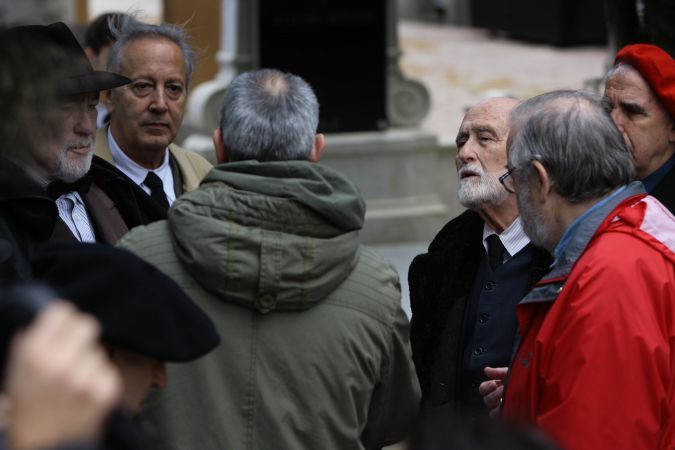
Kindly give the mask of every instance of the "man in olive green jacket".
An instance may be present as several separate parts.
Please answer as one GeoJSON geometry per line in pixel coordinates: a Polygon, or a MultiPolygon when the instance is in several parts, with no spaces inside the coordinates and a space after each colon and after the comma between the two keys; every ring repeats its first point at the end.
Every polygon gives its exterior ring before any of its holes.
{"type": "Polygon", "coordinates": [[[397,274],[386,261],[358,242],[358,233],[363,224],[365,205],[356,187],[340,173],[317,163],[324,146],[324,135],[316,134],[319,105],[310,87],[301,78],[273,70],[261,70],[240,75],[232,81],[225,95],[220,128],[214,131],[215,150],[222,164],[211,171],[198,189],[182,196],[169,211],[169,220],[134,230],[120,243],[174,278],[216,324],[223,341],[219,348],[198,362],[168,368],[169,387],[152,398],[145,408],[144,425],[157,449],[253,449],[258,450],[281,449],[374,449],[406,439],[414,423],[420,392],[411,362],[407,319],[400,306],[400,288],[397,274]]]}

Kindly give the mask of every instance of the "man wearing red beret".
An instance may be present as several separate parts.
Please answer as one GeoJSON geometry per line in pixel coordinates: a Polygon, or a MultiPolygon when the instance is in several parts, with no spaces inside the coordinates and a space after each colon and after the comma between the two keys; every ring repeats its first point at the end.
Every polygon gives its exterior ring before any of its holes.
{"type": "Polygon", "coordinates": [[[611,116],[624,137],[632,153],[638,179],[642,181],[648,193],[655,197],[671,211],[675,210],[675,60],[667,53],[657,46],[646,44],[633,44],[623,48],[617,53],[613,67],[606,78],[605,97],[611,108],[611,116]]]}

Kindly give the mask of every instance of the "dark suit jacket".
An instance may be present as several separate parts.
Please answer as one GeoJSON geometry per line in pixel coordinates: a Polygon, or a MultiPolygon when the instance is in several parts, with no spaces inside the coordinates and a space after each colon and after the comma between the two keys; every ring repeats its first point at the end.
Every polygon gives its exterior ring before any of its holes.
{"type": "Polygon", "coordinates": [[[668,208],[671,213],[675,214],[675,165],[664,177],[651,193],[651,195],[658,199],[663,204],[668,208]]]}
{"type": "MultiPolygon", "coordinates": [[[[90,218],[94,227],[98,243],[114,244],[132,228],[159,220],[167,219],[167,212],[133,181],[115,167],[98,156],[93,156],[91,168],[87,175],[94,179],[90,189],[83,197],[90,218]]],[[[54,229],[51,240],[71,240],[75,239],[66,225],[59,218],[54,229]]]]}
{"type": "Polygon", "coordinates": [[[29,182],[27,178],[17,178],[10,180],[4,174],[0,176],[0,285],[28,281],[31,275],[28,260],[33,244],[48,240],[58,217],[58,213],[54,201],[47,197],[43,189],[36,184],[29,182]]]}
{"type": "MultiPolygon", "coordinates": [[[[466,333],[466,310],[470,300],[474,281],[484,251],[482,236],[484,223],[478,214],[472,211],[467,211],[445,225],[430,244],[428,252],[415,257],[409,269],[409,281],[412,316],[410,333],[413,357],[423,396],[422,405],[438,403],[430,399],[431,373],[432,367],[437,358],[446,358],[454,368],[449,375],[450,391],[458,393],[466,333]],[[438,349],[443,333],[450,333],[447,341],[454,343],[447,348],[438,349]]],[[[535,247],[534,263],[531,269],[531,284],[535,283],[547,272],[551,257],[547,252],[535,247]]],[[[451,401],[456,404],[458,400],[456,395],[451,401]]]]}

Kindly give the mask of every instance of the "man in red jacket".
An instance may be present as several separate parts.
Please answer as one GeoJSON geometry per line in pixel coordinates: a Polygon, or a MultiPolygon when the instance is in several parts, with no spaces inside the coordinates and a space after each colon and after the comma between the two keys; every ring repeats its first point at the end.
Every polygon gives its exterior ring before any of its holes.
{"type": "MultiPolygon", "coordinates": [[[[623,136],[631,153],[636,170],[636,178],[642,182],[648,194],[656,198],[672,212],[675,212],[675,60],[661,48],[650,44],[632,44],[621,49],[616,55],[613,68],[608,72],[605,81],[604,101],[611,112],[611,117],[623,136]]],[[[502,393],[502,380],[506,373],[507,368],[490,369],[489,375],[496,380],[481,383],[480,390],[489,409],[496,413],[502,393]]]]}
{"type": "Polygon", "coordinates": [[[567,449],[671,449],[675,447],[675,219],[659,201],[647,195],[641,183],[631,181],[636,174],[628,148],[599,99],[592,94],[570,91],[559,91],[532,98],[515,109],[508,153],[509,176],[502,179],[507,188],[515,190],[525,231],[533,243],[547,249],[555,258],[550,271],[517,306],[521,342],[510,368],[502,413],[505,418],[537,425],[567,449]]]}

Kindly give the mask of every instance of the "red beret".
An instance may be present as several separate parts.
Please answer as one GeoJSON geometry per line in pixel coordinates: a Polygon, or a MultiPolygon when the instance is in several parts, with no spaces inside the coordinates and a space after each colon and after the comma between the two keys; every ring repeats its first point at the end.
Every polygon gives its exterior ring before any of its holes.
{"type": "Polygon", "coordinates": [[[660,99],[675,120],[675,60],[666,52],[657,46],[648,44],[632,44],[621,49],[617,54],[614,63],[616,66],[620,61],[628,64],[635,68],[647,82],[655,93],[660,99]]]}

